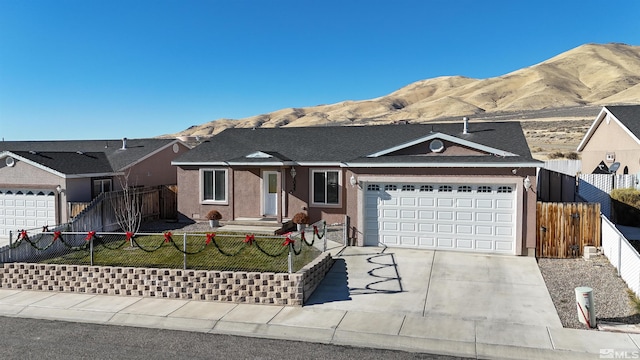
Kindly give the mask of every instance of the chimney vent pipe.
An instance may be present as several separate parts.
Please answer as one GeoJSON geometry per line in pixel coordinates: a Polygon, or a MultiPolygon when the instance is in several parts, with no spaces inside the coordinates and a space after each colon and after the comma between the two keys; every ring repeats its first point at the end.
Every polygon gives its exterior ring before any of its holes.
{"type": "Polygon", "coordinates": [[[468,134],[469,118],[467,117],[463,117],[463,134],[468,134]]]}
{"type": "Polygon", "coordinates": [[[127,139],[126,137],[122,139],[122,148],[120,149],[124,150],[127,149],[127,139]]]}

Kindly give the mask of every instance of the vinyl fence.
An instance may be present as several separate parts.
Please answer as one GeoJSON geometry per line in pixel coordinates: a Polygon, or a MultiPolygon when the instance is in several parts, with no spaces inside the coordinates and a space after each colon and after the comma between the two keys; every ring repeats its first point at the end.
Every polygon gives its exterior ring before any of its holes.
{"type": "Polygon", "coordinates": [[[618,271],[619,276],[626,282],[628,286],[636,295],[640,296],[640,256],[636,250],[624,236],[603,214],[601,217],[602,227],[602,250],[611,263],[618,271]]]}

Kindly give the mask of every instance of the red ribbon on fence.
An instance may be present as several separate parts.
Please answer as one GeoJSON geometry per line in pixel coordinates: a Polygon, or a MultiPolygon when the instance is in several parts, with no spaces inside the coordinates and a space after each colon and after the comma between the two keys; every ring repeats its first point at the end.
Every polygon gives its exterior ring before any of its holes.
{"type": "Polygon", "coordinates": [[[89,231],[85,239],[87,241],[89,241],[95,236],[96,232],[94,231],[89,231]]]}
{"type": "Polygon", "coordinates": [[[172,241],[171,236],[172,236],[171,232],[166,232],[168,233],[164,233],[165,241],[165,243],[170,243],[168,242],[172,241]]]}
{"type": "Polygon", "coordinates": [[[287,236],[285,240],[282,245],[285,246],[287,246],[291,244],[293,245],[295,242],[295,240],[291,239],[287,234],[287,236]]]}
{"type": "Polygon", "coordinates": [[[252,234],[250,235],[246,235],[246,239],[245,237],[244,243],[248,243],[250,247],[255,240],[255,236],[252,234]]]}
{"type": "Polygon", "coordinates": [[[133,232],[126,232],[126,241],[130,241],[134,234],[133,232]]]}
{"type": "Polygon", "coordinates": [[[318,227],[315,225],[313,225],[314,232],[317,236],[319,234],[318,227]]]}
{"type": "Polygon", "coordinates": [[[55,231],[54,234],[53,241],[55,241],[61,236],[61,232],[59,231],[55,231]]]}
{"type": "Polygon", "coordinates": [[[20,238],[24,239],[28,239],[28,235],[26,230],[22,230],[20,234],[19,240],[20,238]]]}
{"type": "Polygon", "coordinates": [[[207,245],[212,241],[215,236],[215,233],[208,233],[207,236],[206,242],[205,244],[207,245]]]}

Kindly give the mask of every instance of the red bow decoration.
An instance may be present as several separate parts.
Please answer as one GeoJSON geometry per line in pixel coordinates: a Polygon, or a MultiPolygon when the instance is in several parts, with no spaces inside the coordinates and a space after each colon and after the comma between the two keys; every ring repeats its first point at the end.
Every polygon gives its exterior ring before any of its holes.
{"type": "Polygon", "coordinates": [[[164,234],[165,239],[165,243],[169,243],[172,239],[171,238],[172,235],[171,232],[168,232],[164,234]]]}
{"type": "Polygon", "coordinates": [[[134,234],[133,232],[126,232],[126,241],[130,241],[134,234]]]}
{"type": "Polygon", "coordinates": [[[89,241],[95,236],[96,232],[94,231],[89,231],[85,239],[87,241],[89,241]]]}
{"type": "Polygon", "coordinates": [[[244,241],[244,242],[249,244],[251,246],[254,241],[255,241],[255,237],[252,233],[252,235],[246,235],[246,237],[244,241]]]}
{"type": "Polygon", "coordinates": [[[59,231],[55,231],[54,234],[53,241],[55,241],[61,236],[61,232],[59,231]]]}
{"type": "Polygon", "coordinates": [[[288,236],[287,237],[283,243],[282,245],[285,246],[287,246],[291,244],[292,245],[296,242],[288,236]]]}
{"type": "Polygon", "coordinates": [[[212,241],[215,236],[215,233],[209,233],[207,234],[206,245],[207,245],[212,241]]]}
{"type": "Polygon", "coordinates": [[[26,230],[22,230],[20,234],[19,240],[20,238],[24,239],[28,239],[28,235],[26,230]]]}
{"type": "Polygon", "coordinates": [[[318,230],[318,227],[315,225],[313,225],[314,232],[317,236],[319,232],[318,230]]]}

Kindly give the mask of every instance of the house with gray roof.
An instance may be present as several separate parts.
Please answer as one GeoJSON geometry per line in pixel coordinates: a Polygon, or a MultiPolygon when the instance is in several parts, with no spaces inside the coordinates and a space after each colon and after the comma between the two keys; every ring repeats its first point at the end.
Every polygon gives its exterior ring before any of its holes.
{"type": "Polygon", "coordinates": [[[69,221],[68,205],[77,202],[84,203],[89,202],[101,193],[121,189],[123,184],[136,187],[177,184],[176,168],[171,165],[171,161],[189,150],[189,146],[175,139],[124,139],[120,140],[30,141],[0,141],[0,237],[8,237],[8,232],[61,224],[69,221]]]}
{"type": "Polygon", "coordinates": [[[348,223],[350,242],[362,246],[387,246],[525,255],[534,255],[536,228],[536,169],[542,163],[533,160],[519,122],[470,123],[465,117],[464,122],[452,123],[333,127],[241,128],[227,129],[174,160],[178,178],[178,210],[185,218],[202,221],[209,210],[216,209],[228,220],[246,219],[281,222],[291,219],[297,212],[307,212],[313,222],[323,219],[330,223],[348,223]]]}
{"type": "Polygon", "coordinates": [[[618,163],[615,167],[618,174],[635,174],[640,175],[640,105],[621,105],[619,106],[607,106],[603,107],[583,138],[577,149],[581,155],[582,163],[582,172],[587,173],[609,173],[613,164],[618,163]]]}

